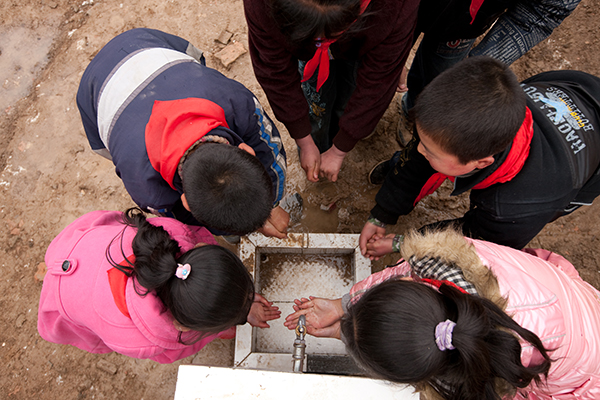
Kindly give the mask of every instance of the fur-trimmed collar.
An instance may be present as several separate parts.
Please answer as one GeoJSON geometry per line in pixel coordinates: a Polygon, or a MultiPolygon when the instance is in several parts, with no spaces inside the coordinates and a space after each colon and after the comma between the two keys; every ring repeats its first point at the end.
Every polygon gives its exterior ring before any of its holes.
{"type": "Polygon", "coordinates": [[[475,250],[474,246],[459,233],[452,229],[437,231],[429,231],[421,233],[415,231],[407,234],[402,245],[401,254],[406,261],[413,255],[417,258],[430,257],[437,257],[460,268],[468,281],[474,284],[480,296],[491,300],[504,310],[506,306],[506,300],[501,296],[497,278],[482,262],[475,250]]]}
{"type": "MultiPolygon", "coordinates": [[[[437,231],[428,231],[421,233],[414,231],[407,234],[402,245],[401,252],[402,257],[407,261],[412,255],[419,259],[425,257],[438,257],[442,260],[461,269],[466,280],[473,283],[479,295],[491,300],[504,311],[507,304],[507,299],[501,296],[497,278],[490,269],[483,264],[474,247],[463,235],[450,228],[445,230],[437,231]]],[[[415,386],[417,392],[420,392],[422,400],[443,400],[439,393],[428,384],[422,383],[415,386]]],[[[502,379],[496,379],[496,392],[503,394],[515,394],[514,389],[502,379]]]]}

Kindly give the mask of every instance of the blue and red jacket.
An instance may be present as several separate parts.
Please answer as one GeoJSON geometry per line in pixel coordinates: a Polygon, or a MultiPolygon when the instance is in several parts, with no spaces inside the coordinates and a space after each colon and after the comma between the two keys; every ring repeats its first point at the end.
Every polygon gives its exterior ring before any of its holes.
{"type": "Polygon", "coordinates": [[[201,51],[184,39],[156,30],[141,28],[128,31],[112,39],[90,63],[83,75],[77,95],[77,103],[87,137],[93,150],[113,161],[116,171],[135,203],[144,209],[167,215],[180,199],[183,189],[177,167],[183,154],[195,142],[208,133],[225,138],[232,146],[245,143],[254,149],[257,157],[264,166],[273,183],[274,201],[278,202],[283,197],[286,171],[286,156],[278,130],[253,94],[241,84],[206,66],[201,51]],[[157,113],[166,109],[169,113],[170,123],[147,124],[161,117],[157,113]],[[177,120],[190,121],[189,115],[196,124],[194,129],[178,129],[177,120]]]}

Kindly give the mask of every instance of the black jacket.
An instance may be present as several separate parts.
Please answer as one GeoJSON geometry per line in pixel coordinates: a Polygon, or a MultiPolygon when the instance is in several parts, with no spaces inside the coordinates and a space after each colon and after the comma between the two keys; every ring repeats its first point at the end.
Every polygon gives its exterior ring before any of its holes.
{"type": "MultiPolygon", "coordinates": [[[[600,193],[600,177],[598,173],[600,162],[600,79],[585,73],[576,71],[554,71],[537,75],[523,82],[522,86],[527,96],[527,105],[532,113],[534,131],[529,154],[521,171],[511,181],[470,192],[470,210],[461,218],[440,223],[459,222],[465,235],[519,248],[524,247],[546,224],[567,213],[579,205],[588,204],[600,193]]],[[[405,149],[400,160],[388,175],[376,198],[377,205],[370,211],[374,217],[385,223],[395,224],[399,216],[408,214],[425,182],[436,172],[422,155],[417,152],[417,140],[405,149]]],[[[451,195],[458,195],[468,190],[491,174],[503,161],[509,149],[496,156],[494,164],[467,178],[457,178],[451,195]]]]}

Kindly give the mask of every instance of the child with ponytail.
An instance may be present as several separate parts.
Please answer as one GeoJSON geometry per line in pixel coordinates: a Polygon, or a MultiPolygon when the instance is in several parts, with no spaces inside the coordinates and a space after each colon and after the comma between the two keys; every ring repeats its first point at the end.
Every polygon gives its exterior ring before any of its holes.
{"type": "Polygon", "coordinates": [[[147,220],[140,209],[131,209],[124,213],[109,211],[95,211],[82,216],[62,231],[50,244],[45,259],[47,269],[41,294],[38,318],[38,330],[44,339],[56,343],[73,345],[88,352],[99,353],[117,352],[135,358],[148,358],[161,363],[170,363],[194,354],[216,337],[232,337],[234,326],[248,322],[254,326],[269,328],[267,321],[279,318],[280,312],[262,296],[255,293],[252,278],[237,256],[228,250],[217,245],[213,237],[205,228],[186,225],[172,218],[152,218],[147,220]]]}
{"type": "Polygon", "coordinates": [[[514,399],[600,399],[600,338],[597,333],[600,326],[600,292],[582,280],[573,266],[564,258],[545,250],[517,250],[487,242],[465,238],[453,231],[408,234],[402,247],[403,260],[355,285],[349,294],[338,300],[314,298],[296,300],[295,312],[287,317],[284,325],[293,329],[299,316],[306,315],[308,332],[316,336],[341,338],[346,344],[347,351],[370,375],[394,382],[414,385],[424,399],[471,400],[514,399]]]}

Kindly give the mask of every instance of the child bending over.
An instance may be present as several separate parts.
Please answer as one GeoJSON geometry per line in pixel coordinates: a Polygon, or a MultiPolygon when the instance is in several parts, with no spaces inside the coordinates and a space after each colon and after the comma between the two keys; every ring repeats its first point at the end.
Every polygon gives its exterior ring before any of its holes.
{"type": "Polygon", "coordinates": [[[547,400],[556,399],[600,399],[600,338],[597,333],[600,328],[600,293],[581,279],[572,264],[559,255],[540,249],[518,250],[487,242],[465,238],[452,231],[408,235],[402,249],[403,260],[396,266],[383,270],[356,284],[348,295],[336,300],[315,298],[296,300],[295,312],[287,317],[284,325],[293,330],[300,315],[305,314],[309,335],[342,338],[350,355],[371,375],[395,382],[414,385],[428,399],[490,400],[504,398],[547,400]]]}
{"type": "MultiPolygon", "coordinates": [[[[548,223],[584,205],[589,205],[600,192],[600,79],[580,71],[556,71],[543,73],[530,78],[520,84],[507,66],[489,57],[472,57],[443,72],[423,90],[414,109],[416,135],[405,149],[373,170],[370,176],[371,183],[384,183],[376,196],[376,205],[371,211],[371,217],[362,230],[360,244],[363,254],[375,259],[383,253],[376,241],[385,235],[385,224],[395,224],[399,216],[408,214],[421,199],[434,191],[447,179],[453,182],[452,196],[470,191],[470,210],[459,219],[436,222],[438,226],[458,223],[465,235],[521,249],[548,223]]],[[[385,251],[392,251],[392,240],[387,238],[385,251]]]]}
{"type": "Polygon", "coordinates": [[[129,194],[138,206],[159,216],[171,216],[187,224],[206,226],[213,233],[242,235],[259,229],[267,236],[286,237],[289,215],[278,205],[285,190],[286,156],[279,132],[253,94],[241,84],[206,66],[202,52],[186,40],[157,30],[138,28],[123,33],[113,39],[95,56],[83,74],[77,95],[77,103],[88,140],[93,150],[112,161],[129,194]]]}
{"type": "Polygon", "coordinates": [[[41,295],[38,318],[38,331],[44,339],[56,343],[72,345],[91,353],[108,353],[114,351],[134,358],[149,359],[162,363],[170,363],[194,354],[216,337],[232,337],[234,326],[248,322],[254,326],[268,328],[267,321],[279,318],[279,309],[255,292],[251,276],[237,256],[216,244],[215,240],[205,228],[188,226],[172,218],[154,218],[147,220],[139,209],[130,209],[125,214],[112,211],[95,211],[82,216],[63,230],[51,243],[45,257],[47,268],[41,295]]]}

